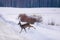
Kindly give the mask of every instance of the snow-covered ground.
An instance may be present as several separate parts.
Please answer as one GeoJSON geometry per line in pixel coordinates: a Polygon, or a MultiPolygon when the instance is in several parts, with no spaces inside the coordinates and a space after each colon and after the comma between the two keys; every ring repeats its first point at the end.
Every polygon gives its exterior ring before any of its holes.
{"type": "Polygon", "coordinates": [[[11,27],[13,26],[8,25],[8,21],[5,22],[0,16],[0,40],[28,40],[26,38],[18,35],[17,32],[15,32],[13,28],[11,27]]]}
{"type": "Polygon", "coordinates": [[[60,8],[2,8],[1,6],[0,11],[0,40],[60,40],[60,8]],[[31,15],[36,15],[40,16],[41,15],[43,19],[43,22],[38,24],[37,26],[36,22],[33,26],[37,28],[35,29],[31,28],[29,31],[27,28],[27,32],[26,34],[23,30],[22,33],[18,33],[20,32],[20,28],[17,24],[19,20],[17,19],[19,18],[17,18],[20,13],[25,13],[30,16],[31,15]],[[52,22],[52,21],[56,24],[54,25],[48,25],[48,23],[52,22]],[[58,25],[58,26],[57,27],[57,25],[58,25]]]}

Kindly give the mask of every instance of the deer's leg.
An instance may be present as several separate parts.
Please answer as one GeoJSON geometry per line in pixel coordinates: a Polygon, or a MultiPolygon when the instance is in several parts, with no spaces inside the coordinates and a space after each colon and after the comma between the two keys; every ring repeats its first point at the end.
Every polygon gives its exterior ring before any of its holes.
{"type": "Polygon", "coordinates": [[[24,28],[25,33],[26,31],[26,29],[24,28]]]}
{"type": "Polygon", "coordinates": [[[37,29],[35,27],[32,28],[37,29]]]}
{"type": "Polygon", "coordinates": [[[32,28],[37,29],[35,27],[31,26],[32,28]]]}
{"type": "Polygon", "coordinates": [[[31,27],[27,28],[30,29],[30,28],[31,27]]]}
{"type": "Polygon", "coordinates": [[[20,34],[21,33],[23,29],[21,28],[20,34]]]}

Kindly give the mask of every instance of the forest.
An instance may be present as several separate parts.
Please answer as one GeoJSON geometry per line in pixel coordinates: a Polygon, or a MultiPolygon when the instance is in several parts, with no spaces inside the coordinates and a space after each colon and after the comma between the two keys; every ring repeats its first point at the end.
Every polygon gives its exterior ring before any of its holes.
{"type": "Polygon", "coordinates": [[[0,7],[15,7],[22,8],[20,7],[24,8],[28,8],[37,7],[39,8],[40,7],[60,7],[60,0],[0,0],[0,7]]]}

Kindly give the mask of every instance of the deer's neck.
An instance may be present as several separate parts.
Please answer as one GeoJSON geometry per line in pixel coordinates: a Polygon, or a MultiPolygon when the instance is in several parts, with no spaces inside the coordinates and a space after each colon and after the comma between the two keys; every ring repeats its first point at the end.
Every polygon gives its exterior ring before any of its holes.
{"type": "Polygon", "coordinates": [[[22,26],[20,22],[20,20],[18,24],[21,26],[22,26]]]}
{"type": "Polygon", "coordinates": [[[22,26],[21,22],[20,25],[21,26],[22,26]]]}

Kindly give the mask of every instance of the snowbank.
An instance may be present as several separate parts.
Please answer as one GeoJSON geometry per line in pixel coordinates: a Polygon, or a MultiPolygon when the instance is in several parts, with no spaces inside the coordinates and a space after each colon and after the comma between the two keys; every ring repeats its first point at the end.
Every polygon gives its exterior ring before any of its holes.
{"type": "Polygon", "coordinates": [[[14,31],[12,27],[7,24],[7,23],[3,21],[4,20],[0,18],[0,40],[28,40],[24,37],[20,36],[14,31]]]}

